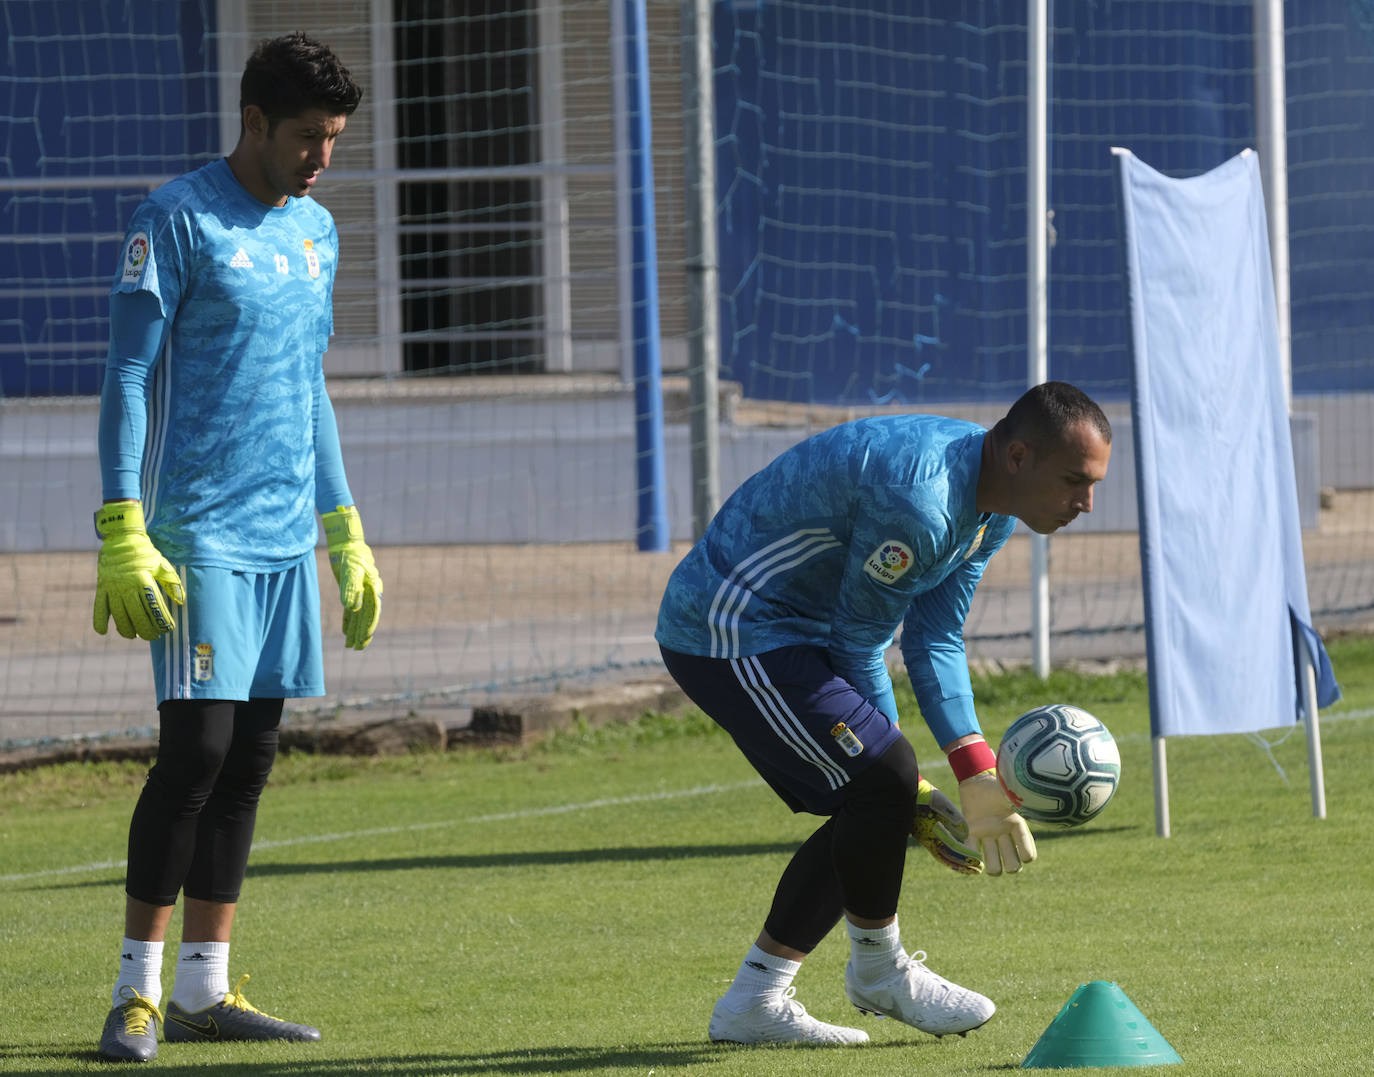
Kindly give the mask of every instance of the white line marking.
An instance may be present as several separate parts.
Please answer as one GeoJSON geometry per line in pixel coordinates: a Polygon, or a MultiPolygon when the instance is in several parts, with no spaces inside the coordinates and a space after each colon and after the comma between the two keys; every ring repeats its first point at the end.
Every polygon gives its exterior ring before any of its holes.
{"type": "MultiPolygon", "coordinates": [[[[632,804],[648,803],[728,792],[757,787],[763,784],[758,778],[741,782],[700,786],[687,789],[599,799],[584,802],[428,822],[255,842],[253,850],[292,847],[318,843],[423,831],[455,826],[474,825],[571,813],[632,804]]],[[[122,868],[126,866],[127,860],[92,863],[25,873],[0,875],[0,883],[18,882],[122,868]]]]}

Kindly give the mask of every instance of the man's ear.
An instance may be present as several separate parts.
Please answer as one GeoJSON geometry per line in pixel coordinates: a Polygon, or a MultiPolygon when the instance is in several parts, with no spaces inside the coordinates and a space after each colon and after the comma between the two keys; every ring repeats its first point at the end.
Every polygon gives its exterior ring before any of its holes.
{"type": "Polygon", "coordinates": [[[265,114],[259,106],[249,104],[242,109],[242,121],[245,132],[257,137],[265,137],[269,126],[268,120],[265,114]]]}
{"type": "Polygon", "coordinates": [[[1031,457],[1030,447],[1024,441],[1013,439],[1007,443],[1003,451],[1003,458],[1008,473],[1013,474],[1017,473],[1029,464],[1031,457]]]}

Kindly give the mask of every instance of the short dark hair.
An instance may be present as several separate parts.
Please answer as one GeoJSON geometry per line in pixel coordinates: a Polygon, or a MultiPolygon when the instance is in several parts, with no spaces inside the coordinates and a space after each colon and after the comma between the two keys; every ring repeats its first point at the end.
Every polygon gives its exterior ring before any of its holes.
{"type": "Polygon", "coordinates": [[[297,31],[293,33],[262,41],[246,63],[241,82],[240,111],[250,105],[258,106],[268,119],[269,133],[279,120],[293,118],[314,107],[335,115],[352,115],[362,99],[363,91],[330,48],[297,31]]]}
{"type": "Polygon", "coordinates": [[[1048,381],[1031,388],[1014,403],[1008,412],[993,428],[993,435],[1001,445],[1014,440],[1023,441],[1039,453],[1060,442],[1068,430],[1081,422],[1088,422],[1096,429],[1105,443],[1111,444],[1111,426],[1102,410],[1085,392],[1066,382],[1048,381]]]}

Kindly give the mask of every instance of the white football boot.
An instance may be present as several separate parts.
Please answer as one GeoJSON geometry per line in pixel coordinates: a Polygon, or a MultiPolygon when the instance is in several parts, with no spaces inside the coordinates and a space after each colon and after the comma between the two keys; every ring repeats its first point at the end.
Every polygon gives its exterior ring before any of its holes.
{"type": "Polygon", "coordinates": [[[824,1023],[810,1016],[803,1005],[794,999],[795,987],[789,987],[785,992],[770,996],[758,1005],[741,1013],[736,1013],[724,1005],[723,999],[716,1002],[709,1025],[709,1037],[711,1041],[747,1044],[777,1044],[852,1045],[867,1043],[870,1037],[862,1030],[824,1023]]]}
{"type": "Polygon", "coordinates": [[[845,988],[847,997],[859,1011],[881,1017],[891,1017],[938,1037],[953,1033],[962,1035],[986,1023],[995,1013],[995,1005],[988,998],[952,983],[925,967],[926,954],[921,950],[909,955],[901,955],[893,972],[888,978],[873,984],[858,982],[851,963],[846,966],[845,988]]]}

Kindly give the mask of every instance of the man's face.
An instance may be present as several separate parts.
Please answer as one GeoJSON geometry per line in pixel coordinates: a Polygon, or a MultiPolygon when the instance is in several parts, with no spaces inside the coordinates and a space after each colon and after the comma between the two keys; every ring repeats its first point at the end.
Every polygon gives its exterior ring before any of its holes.
{"type": "Polygon", "coordinates": [[[1014,442],[1010,450],[1014,471],[1012,478],[1018,509],[1014,514],[1034,531],[1041,534],[1049,534],[1070,523],[1082,512],[1092,512],[1093,486],[1106,477],[1111,447],[1091,423],[1083,422],[1071,427],[1062,443],[1039,455],[1025,443],[1014,442]]]}
{"type": "Polygon", "coordinates": [[[260,137],[256,143],[260,189],[253,192],[260,199],[270,204],[283,205],[287,197],[302,197],[309,194],[320,174],[329,167],[335,141],[345,127],[346,116],[332,115],[320,109],[310,109],[296,117],[280,119],[271,132],[260,137]]]}

